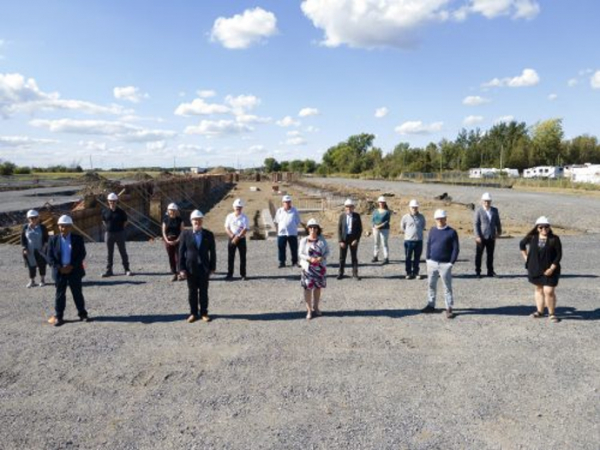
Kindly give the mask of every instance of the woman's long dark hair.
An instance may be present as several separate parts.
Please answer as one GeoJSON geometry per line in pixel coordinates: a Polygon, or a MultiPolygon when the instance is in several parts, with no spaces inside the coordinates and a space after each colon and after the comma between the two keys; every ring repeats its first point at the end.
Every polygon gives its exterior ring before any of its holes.
{"type": "MultiPolygon", "coordinates": [[[[535,225],[527,234],[525,238],[530,239],[539,235],[538,225],[535,225]]],[[[554,236],[555,236],[550,225],[547,226],[549,226],[547,238],[549,242],[554,236]]]]}

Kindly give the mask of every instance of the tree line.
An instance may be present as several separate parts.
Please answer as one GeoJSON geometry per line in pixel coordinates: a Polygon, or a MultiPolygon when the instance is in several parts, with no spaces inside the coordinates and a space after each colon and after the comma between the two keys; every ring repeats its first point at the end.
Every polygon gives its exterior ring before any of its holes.
{"type": "Polygon", "coordinates": [[[382,149],[374,145],[375,135],[366,133],[351,136],[346,140],[331,147],[324,153],[321,164],[309,159],[278,162],[273,157],[264,160],[264,170],[268,172],[277,171],[286,171],[325,174],[337,173],[358,174],[379,177],[396,177],[403,173],[417,172],[464,171],[479,167],[512,168],[521,171],[527,168],[542,165],[562,166],[571,164],[600,163],[600,146],[595,136],[583,135],[565,141],[561,119],[550,119],[528,127],[526,123],[514,121],[496,124],[487,131],[462,129],[454,141],[443,139],[437,143],[430,143],[424,147],[412,147],[407,143],[398,143],[393,150],[384,155],[382,149]]]}

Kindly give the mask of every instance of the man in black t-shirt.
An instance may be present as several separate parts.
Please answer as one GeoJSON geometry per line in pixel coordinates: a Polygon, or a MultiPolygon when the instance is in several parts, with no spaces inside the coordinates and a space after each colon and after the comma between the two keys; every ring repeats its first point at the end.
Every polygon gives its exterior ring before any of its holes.
{"type": "Polygon", "coordinates": [[[114,247],[116,242],[121,257],[126,276],[132,276],[130,269],[128,257],[125,245],[125,228],[127,224],[127,213],[117,206],[118,196],[114,193],[110,193],[107,197],[109,208],[103,210],[102,215],[102,219],[105,230],[105,241],[108,249],[106,270],[101,277],[108,277],[113,276],[113,269],[114,247]]]}

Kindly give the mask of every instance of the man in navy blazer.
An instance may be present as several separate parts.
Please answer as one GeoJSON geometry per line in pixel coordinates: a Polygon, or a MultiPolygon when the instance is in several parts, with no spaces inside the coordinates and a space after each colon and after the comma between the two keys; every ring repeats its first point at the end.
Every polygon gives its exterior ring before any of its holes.
{"type": "Polygon", "coordinates": [[[181,275],[186,278],[188,286],[188,299],[191,313],[187,320],[188,323],[194,323],[198,318],[198,307],[200,304],[200,316],[205,323],[211,320],[208,314],[208,288],[210,275],[216,271],[216,259],[215,242],[213,233],[202,228],[203,214],[195,209],[191,214],[192,229],[184,231],[181,237],[179,249],[179,270],[181,275]]]}
{"type": "Polygon", "coordinates": [[[496,276],[494,269],[494,258],[495,240],[502,232],[501,223],[499,213],[497,208],[491,206],[492,200],[491,195],[487,192],[482,195],[481,202],[481,206],[475,211],[474,218],[474,229],[476,244],[476,248],[475,269],[477,277],[481,277],[481,269],[483,252],[486,251],[487,257],[487,276],[492,277],[496,276]]]}
{"type": "Polygon", "coordinates": [[[59,234],[51,237],[47,251],[47,260],[52,269],[56,288],[55,301],[55,314],[47,321],[54,326],[60,326],[64,324],[63,316],[66,305],[66,290],[68,285],[70,289],[81,321],[91,321],[85,308],[85,302],[82,291],[82,279],[85,275],[83,264],[86,254],[84,242],[82,236],[71,233],[73,222],[71,216],[63,215],[58,219],[59,234]]]}
{"type": "Polygon", "coordinates": [[[358,265],[357,252],[358,246],[362,233],[362,223],[360,215],[354,211],[354,203],[351,199],[347,199],[344,204],[345,208],[345,212],[340,215],[338,225],[338,239],[340,248],[339,261],[339,271],[337,279],[343,279],[348,248],[350,249],[352,265],[353,278],[360,280],[358,273],[358,265]]]}

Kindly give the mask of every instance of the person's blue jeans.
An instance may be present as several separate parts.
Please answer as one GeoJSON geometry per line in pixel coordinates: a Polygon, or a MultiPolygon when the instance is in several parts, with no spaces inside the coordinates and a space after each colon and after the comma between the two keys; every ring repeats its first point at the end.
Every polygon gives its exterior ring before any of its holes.
{"type": "Polygon", "coordinates": [[[291,255],[292,265],[297,265],[298,261],[298,236],[278,236],[278,259],[280,264],[285,264],[286,260],[286,246],[289,244],[291,255]]]}
{"type": "Polygon", "coordinates": [[[419,267],[420,259],[422,254],[423,246],[423,240],[417,241],[404,241],[405,255],[405,261],[406,275],[411,276],[419,276],[419,267]]]}

